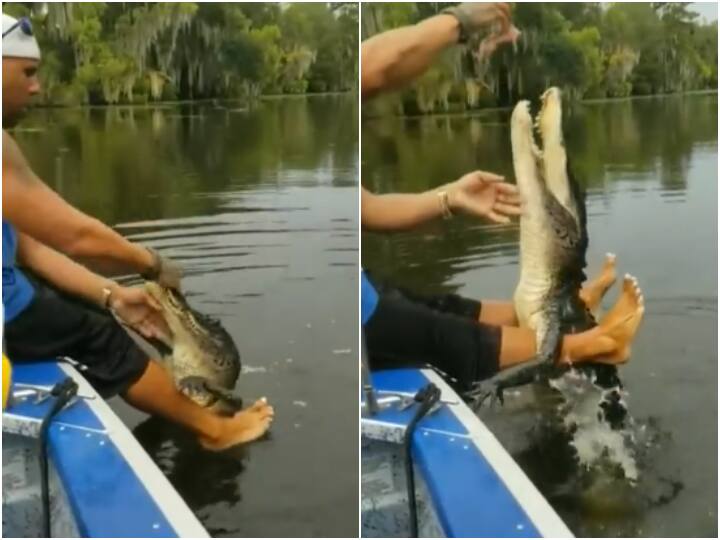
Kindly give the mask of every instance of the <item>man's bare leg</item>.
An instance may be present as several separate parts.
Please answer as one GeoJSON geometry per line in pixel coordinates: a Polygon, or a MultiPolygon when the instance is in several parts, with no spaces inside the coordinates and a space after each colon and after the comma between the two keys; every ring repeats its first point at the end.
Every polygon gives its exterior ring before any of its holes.
{"type": "MultiPolygon", "coordinates": [[[[626,276],[623,283],[623,289],[619,298],[615,305],[600,322],[599,325],[585,332],[566,335],[563,339],[560,357],[562,363],[580,363],[586,361],[591,361],[614,364],[626,362],[630,355],[630,346],[644,314],[643,296],[634,278],[626,276]]],[[[504,369],[533,359],[536,354],[536,339],[534,331],[524,328],[504,326],[502,332],[500,358],[500,368],[504,369]]]]}
{"type": "MultiPolygon", "coordinates": [[[[580,297],[590,310],[594,311],[599,305],[604,295],[616,280],[616,258],[614,254],[608,253],[601,271],[593,280],[587,282],[580,292],[580,297]]],[[[508,301],[483,300],[480,315],[478,321],[492,325],[512,327],[519,325],[514,309],[513,303],[508,301]]]]}
{"type": "Polygon", "coordinates": [[[202,445],[213,450],[221,450],[257,439],[265,433],[272,422],[274,413],[273,408],[262,399],[231,417],[220,417],[193,402],[177,390],[169,374],[155,361],[151,360],[141,378],[126,391],[122,397],[133,406],[147,413],[160,416],[185,427],[197,434],[202,445]]]}
{"type": "Polygon", "coordinates": [[[605,340],[609,338],[615,341],[617,346],[609,352],[594,353],[593,347],[602,347],[599,342],[593,345],[589,341],[585,343],[577,342],[568,350],[564,351],[563,360],[570,363],[586,360],[603,363],[618,364],[626,362],[630,355],[632,342],[644,314],[644,299],[636,278],[626,274],[623,280],[622,289],[619,299],[594,330],[598,329],[604,335],[601,339],[605,340]]]}
{"type": "Polygon", "coordinates": [[[484,323],[499,326],[517,327],[519,323],[516,316],[513,303],[509,301],[483,300],[478,321],[484,323]]]}
{"type": "Polygon", "coordinates": [[[593,280],[586,283],[579,293],[580,297],[589,309],[593,312],[599,307],[601,301],[608,289],[612,286],[616,279],[616,258],[615,254],[607,253],[603,267],[597,277],[593,280]]]}

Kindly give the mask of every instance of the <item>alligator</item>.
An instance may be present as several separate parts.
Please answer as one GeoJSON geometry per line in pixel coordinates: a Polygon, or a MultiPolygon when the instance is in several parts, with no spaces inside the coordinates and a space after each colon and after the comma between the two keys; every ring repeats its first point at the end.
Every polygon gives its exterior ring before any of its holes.
{"type": "MultiPolygon", "coordinates": [[[[588,241],[584,195],[569,169],[562,132],[561,92],[553,86],[541,96],[542,106],[535,123],[542,140],[542,150],[534,143],[532,118],[527,100],[516,105],[511,118],[511,137],[514,168],[518,188],[524,203],[524,210],[520,220],[520,277],[513,299],[515,310],[520,326],[533,329],[536,334],[537,349],[535,358],[529,362],[504,370],[489,380],[476,383],[468,394],[477,409],[488,397],[502,401],[504,389],[559,376],[566,368],[556,364],[564,334],[582,332],[597,325],[596,319],[580,297],[581,284],[585,281],[586,253],[588,241]]],[[[582,370],[590,370],[597,385],[606,388],[619,387],[620,383],[615,366],[597,363],[583,364],[582,370]]],[[[603,409],[613,408],[618,415],[619,393],[615,392],[603,409]]]]}
{"type": "Polygon", "coordinates": [[[218,320],[214,319],[195,310],[189,305],[182,293],[175,289],[164,287],[153,281],[146,281],[145,288],[161,307],[163,316],[171,333],[169,337],[161,343],[152,343],[162,352],[161,361],[166,370],[171,374],[177,388],[189,398],[201,406],[211,408],[221,414],[231,415],[242,407],[242,399],[234,394],[233,390],[241,369],[240,355],[234,341],[218,320]]]}

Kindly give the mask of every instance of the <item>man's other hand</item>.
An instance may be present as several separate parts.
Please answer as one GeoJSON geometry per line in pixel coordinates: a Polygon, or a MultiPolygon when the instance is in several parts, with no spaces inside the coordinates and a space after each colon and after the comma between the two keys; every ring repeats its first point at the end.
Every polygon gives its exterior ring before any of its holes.
{"type": "Polygon", "coordinates": [[[147,338],[156,338],[166,342],[171,334],[161,312],[161,308],[153,298],[142,287],[126,287],[118,286],[112,290],[110,301],[110,307],[123,322],[147,338]]]}
{"type": "Polygon", "coordinates": [[[519,193],[515,185],[504,182],[504,177],[486,171],[475,171],[465,175],[458,180],[445,186],[448,196],[448,202],[452,210],[457,210],[501,224],[509,223],[511,217],[521,215],[521,201],[519,193]]]}

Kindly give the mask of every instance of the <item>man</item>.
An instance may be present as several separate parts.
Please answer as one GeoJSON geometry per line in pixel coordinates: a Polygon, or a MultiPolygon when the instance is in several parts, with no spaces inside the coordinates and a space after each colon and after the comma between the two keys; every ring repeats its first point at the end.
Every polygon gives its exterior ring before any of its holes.
{"type": "MultiPolygon", "coordinates": [[[[428,297],[384,284],[363,272],[361,279],[361,312],[371,369],[431,364],[458,381],[461,387],[468,388],[475,382],[492,376],[498,371],[532,359],[536,352],[535,333],[528,328],[519,328],[512,303],[471,300],[454,295],[428,297]]],[[[509,5],[502,3],[465,3],[445,10],[440,14],[409,27],[400,28],[374,36],[362,44],[361,94],[364,99],[401,87],[424,72],[441,51],[486,27],[495,29],[481,44],[478,54],[487,58],[499,45],[515,41],[521,33],[511,24],[509,5]]],[[[455,181],[424,193],[376,195],[362,188],[361,221],[364,228],[379,231],[406,229],[439,217],[451,218],[455,213],[461,212],[497,223],[506,223],[521,213],[518,190],[498,175],[476,170],[455,181]]],[[[613,363],[625,362],[629,356],[629,347],[642,315],[639,289],[633,284],[626,283],[620,300],[597,327],[587,332],[564,336],[559,362],[579,362],[591,360],[613,363]]],[[[581,296],[590,309],[595,308],[615,279],[614,258],[609,258],[600,276],[583,289],[581,296]]]]}
{"type": "Polygon", "coordinates": [[[202,445],[212,450],[220,450],[258,438],[267,430],[273,417],[273,409],[263,399],[232,417],[219,417],[200,407],[177,391],[168,373],[155,361],[148,358],[118,323],[111,313],[146,337],[160,336],[166,330],[158,307],[144,289],[123,287],[112,280],[93,272],[89,268],[109,274],[137,272],[166,286],[179,287],[180,271],[176,264],[153,251],[128,241],[105,225],[75,209],[49,188],[34,174],[12,136],[5,131],[19,121],[31,100],[41,89],[37,74],[40,52],[28,19],[17,20],[3,13],[2,27],[3,55],[3,153],[2,162],[4,346],[8,355],[14,362],[67,355],[86,367],[85,376],[104,398],[120,394],[128,403],[148,413],[162,416],[195,431],[202,445]],[[84,261],[88,268],[75,261],[84,261]]]}

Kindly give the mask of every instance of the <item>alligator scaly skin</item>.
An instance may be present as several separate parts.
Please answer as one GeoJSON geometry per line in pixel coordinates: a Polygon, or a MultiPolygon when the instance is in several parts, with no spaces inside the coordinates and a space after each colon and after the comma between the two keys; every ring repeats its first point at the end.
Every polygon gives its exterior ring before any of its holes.
{"type": "Polygon", "coordinates": [[[212,407],[219,412],[228,414],[240,409],[243,401],[232,393],[240,373],[241,367],[240,355],[232,338],[219,322],[193,309],[179,291],[163,287],[154,282],[146,282],[145,287],[149,294],[161,305],[163,316],[172,334],[170,343],[165,343],[170,350],[163,357],[163,364],[174,380],[176,387],[189,398],[203,407],[212,407]]]}
{"type": "MultiPolygon", "coordinates": [[[[563,142],[560,91],[552,87],[542,95],[543,106],[537,120],[537,126],[542,138],[543,148],[541,152],[534,141],[532,119],[527,101],[521,101],[516,105],[511,118],[511,136],[514,170],[519,191],[524,202],[524,211],[520,221],[520,278],[513,297],[515,309],[520,326],[533,329],[536,333],[537,355],[532,361],[504,370],[489,380],[477,384],[469,394],[477,407],[489,397],[502,399],[504,389],[547,378],[559,372],[555,364],[564,334],[584,331],[596,325],[596,321],[578,295],[585,279],[586,253],[588,242],[584,198],[570,172],[563,142]]],[[[615,368],[611,366],[594,366],[606,380],[617,381],[615,368]]]]}

